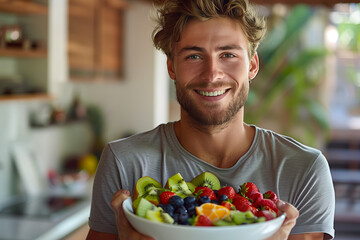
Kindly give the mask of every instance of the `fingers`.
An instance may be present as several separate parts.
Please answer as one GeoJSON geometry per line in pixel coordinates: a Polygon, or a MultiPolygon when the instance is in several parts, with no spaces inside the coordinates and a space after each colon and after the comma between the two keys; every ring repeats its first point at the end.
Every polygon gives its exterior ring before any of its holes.
{"type": "Polygon", "coordinates": [[[279,199],[277,203],[276,203],[278,208],[280,212],[282,212],[286,213],[286,217],[281,227],[280,228],[272,237],[268,238],[268,240],[284,240],[288,239],[288,237],[292,229],[295,225],[296,224],[296,220],[299,216],[299,212],[294,206],[289,203],[284,202],[280,200],[279,199]]]}
{"type": "Polygon", "coordinates": [[[288,220],[297,219],[299,215],[299,211],[292,205],[288,203],[286,203],[280,200],[278,200],[277,205],[278,209],[281,211],[286,213],[286,217],[288,220]]]}
{"type": "Polygon", "coordinates": [[[148,237],[141,234],[136,231],[127,220],[124,212],[122,208],[122,205],[125,200],[129,197],[130,197],[130,191],[121,189],[115,193],[111,201],[111,205],[113,209],[115,215],[118,232],[118,236],[120,240],[153,240],[153,238],[148,237]]]}
{"type": "Polygon", "coordinates": [[[122,205],[123,201],[125,201],[129,196],[130,198],[130,192],[129,190],[125,190],[121,189],[122,190],[117,191],[114,195],[111,201],[111,205],[115,213],[118,213],[122,205]]]}

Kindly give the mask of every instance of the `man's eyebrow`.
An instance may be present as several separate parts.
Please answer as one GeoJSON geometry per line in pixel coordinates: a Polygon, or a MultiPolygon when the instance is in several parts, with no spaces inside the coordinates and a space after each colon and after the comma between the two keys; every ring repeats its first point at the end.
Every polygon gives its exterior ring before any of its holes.
{"type": "Polygon", "coordinates": [[[231,45],[227,45],[218,47],[217,49],[220,50],[235,50],[233,49],[237,50],[241,50],[244,49],[239,45],[233,44],[231,45]]]}
{"type": "MultiPolygon", "coordinates": [[[[205,49],[197,46],[191,46],[187,47],[183,47],[177,54],[178,55],[180,55],[184,53],[184,52],[191,51],[201,52],[205,52],[205,49]]],[[[229,44],[231,45],[226,45],[215,48],[218,50],[216,51],[231,50],[241,50],[244,48],[239,45],[233,44],[229,44]]]]}
{"type": "Polygon", "coordinates": [[[180,55],[184,53],[184,52],[191,51],[202,52],[206,51],[202,48],[197,46],[188,46],[190,47],[185,47],[181,48],[179,52],[178,51],[177,55],[180,55]]]}

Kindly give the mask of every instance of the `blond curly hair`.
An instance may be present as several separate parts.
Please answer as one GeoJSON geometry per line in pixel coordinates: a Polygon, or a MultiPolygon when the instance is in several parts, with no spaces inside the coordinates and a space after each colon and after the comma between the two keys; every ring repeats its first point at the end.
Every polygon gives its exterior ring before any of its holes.
{"type": "Polygon", "coordinates": [[[202,21],[218,17],[229,18],[238,21],[244,32],[249,44],[248,51],[249,57],[252,57],[261,41],[264,37],[266,32],[266,23],[264,18],[258,16],[253,6],[246,0],[167,0],[163,1],[158,1],[158,7],[156,19],[157,25],[153,32],[152,38],[156,48],[162,50],[168,57],[172,58],[172,52],[175,43],[179,41],[181,36],[182,31],[185,26],[190,20],[195,19],[202,21]]]}

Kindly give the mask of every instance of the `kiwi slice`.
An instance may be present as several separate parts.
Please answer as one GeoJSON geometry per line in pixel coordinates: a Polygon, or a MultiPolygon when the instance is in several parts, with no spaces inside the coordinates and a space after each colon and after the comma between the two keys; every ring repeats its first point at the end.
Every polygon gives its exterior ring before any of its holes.
{"type": "Polygon", "coordinates": [[[246,217],[245,212],[243,212],[236,210],[232,210],[234,211],[230,211],[230,214],[232,218],[232,220],[236,225],[240,225],[241,224],[246,223],[246,217]]]}
{"type": "Polygon", "coordinates": [[[232,221],[230,220],[232,219],[220,219],[222,220],[215,221],[214,224],[216,226],[230,226],[237,225],[232,221]]]}
{"type": "Polygon", "coordinates": [[[194,192],[196,187],[193,183],[189,182],[186,182],[187,185],[189,189],[192,193],[194,192]]]}
{"type": "Polygon", "coordinates": [[[205,186],[210,188],[213,190],[219,190],[221,186],[220,182],[216,175],[212,174],[214,173],[207,172],[203,172],[194,178],[191,182],[193,184],[197,187],[200,186],[205,186]]]}
{"type": "Polygon", "coordinates": [[[169,178],[165,187],[165,188],[170,189],[170,191],[177,193],[175,194],[183,198],[187,197],[188,196],[192,196],[192,191],[190,191],[186,182],[183,178],[180,173],[178,173],[169,178]]]}
{"type": "Polygon", "coordinates": [[[138,203],[135,211],[136,215],[140,216],[141,217],[145,217],[147,212],[147,211],[151,210],[155,210],[157,207],[152,203],[144,198],[137,198],[141,200],[138,203]]]}
{"type": "Polygon", "coordinates": [[[156,188],[152,188],[152,189],[148,191],[143,195],[140,197],[144,198],[152,203],[157,206],[160,202],[160,195],[163,190],[161,189],[156,188]]]}
{"type": "Polygon", "coordinates": [[[148,210],[146,213],[145,218],[150,220],[153,221],[161,223],[173,224],[174,223],[174,219],[167,213],[165,212],[160,208],[153,210],[148,210]]]}
{"type": "Polygon", "coordinates": [[[154,189],[161,189],[162,187],[162,186],[159,182],[152,178],[148,176],[147,176],[140,178],[136,183],[133,193],[132,199],[133,201],[137,199],[140,196],[142,196],[154,189]]]}
{"type": "Polygon", "coordinates": [[[139,197],[133,201],[132,204],[133,209],[136,214],[136,210],[138,206],[140,201],[140,200],[143,198],[139,197]]]}

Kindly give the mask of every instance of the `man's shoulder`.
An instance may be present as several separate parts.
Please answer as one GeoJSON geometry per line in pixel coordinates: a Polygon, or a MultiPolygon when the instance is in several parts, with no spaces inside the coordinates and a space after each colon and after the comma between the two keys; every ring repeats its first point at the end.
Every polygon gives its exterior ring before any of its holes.
{"type": "Polygon", "coordinates": [[[153,145],[161,139],[167,135],[168,135],[171,130],[172,123],[163,123],[165,124],[161,124],[154,128],[150,130],[138,133],[133,134],[129,136],[112,141],[108,143],[108,146],[112,149],[124,149],[143,147],[149,145],[153,145]]]}
{"type": "Polygon", "coordinates": [[[278,152],[283,152],[287,154],[299,155],[297,154],[306,155],[318,156],[322,154],[320,150],[305,144],[291,137],[275,132],[275,131],[255,126],[257,134],[256,133],[257,141],[266,149],[276,150],[278,152]]]}

